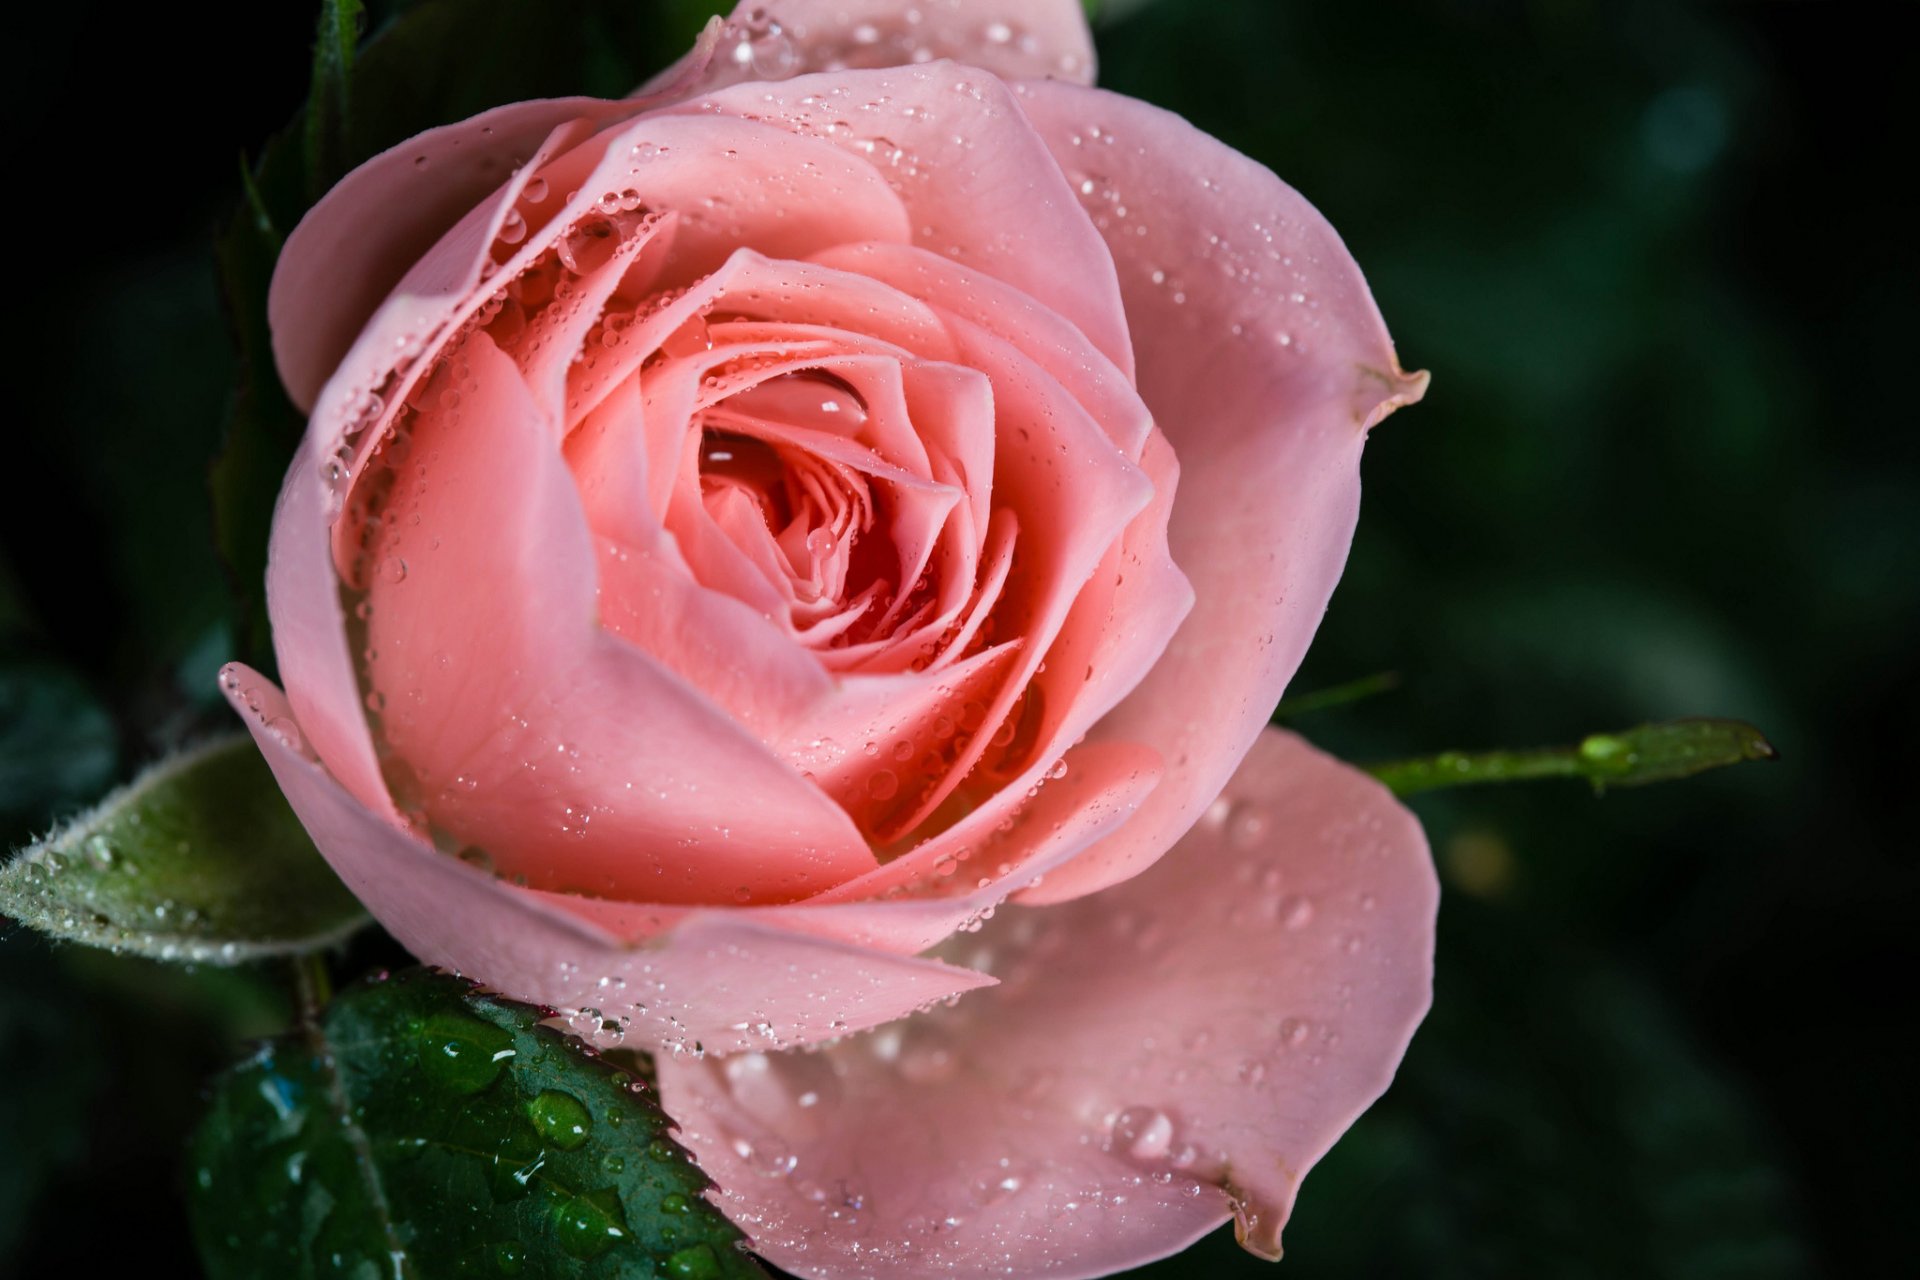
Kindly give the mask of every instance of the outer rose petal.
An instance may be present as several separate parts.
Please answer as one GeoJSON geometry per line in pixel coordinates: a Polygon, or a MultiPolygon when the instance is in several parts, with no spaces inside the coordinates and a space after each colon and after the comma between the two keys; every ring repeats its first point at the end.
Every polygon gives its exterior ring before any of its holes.
{"type": "MultiPolygon", "coordinates": [[[[1130,373],[1133,359],[1128,324],[1110,253],[1077,207],[1075,194],[1048,155],[1048,141],[1036,134],[1015,93],[1001,81],[952,62],[877,71],[814,75],[776,84],[743,84],[673,108],[673,112],[723,112],[749,119],[775,119],[796,135],[824,139],[873,164],[905,206],[915,246],[1014,284],[1037,302],[1069,320],[1113,363],[1130,373]]],[[[871,238],[849,233],[841,244],[871,238]]]]}
{"type": "Polygon", "coordinates": [[[1418,823],[1375,782],[1278,730],[1257,741],[1211,816],[1159,866],[1095,899],[1039,911],[1010,909],[951,953],[1002,978],[1000,987],[816,1053],[737,1056],[718,1063],[660,1062],[660,1089],[688,1144],[720,1187],[716,1200],[774,1264],[803,1276],[912,1278],[996,1274],[1058,1278],[1104,1275],[1177,1251],[1239,1209],[1244,1244],[1273,1257],[1300,1178],[1386,1085],[1429,1001],[1437,885],[1418,823]]]}
{"type": "Polygon", "coordinates": [[[728,26],[711,21],[692,50],[634,97],[620,102],[576,97],[515,103],[418,135],[361,165],[328,192],[289,235],[271,286],[269,309],[278,371],[296,404],[308,409],[376,306],[461,216],[482,202],[556,130],[577,121],[585,131],[745,78],[772,79],[843,65],[877,66],[948,57],[1012,78],[1059,76],[1090,85],[1095,70],[1091,38],[1078,0],[920,0],[918,22],[905,23],[898,0],[742,0],[728,26]],[[761,10],[791,37],[774,63],[744,40],[746,14],[761,10]]]}
{"type": "Polygon", "coordinates": [[[1093,730],[1094,737],[1142,741],[1163,752],[1168,776],[1131,824],[1023,900],[1057,902],[1116,883],[1154,861],[1206,808],[1256,736],[1300,662],[1343,568],[1357,516],[1360,456],[1366,430],[1396,407],[1419,399],[1428,377],[1403,373],[1360,270],[1326,220],[1271,172],[1164,110],[1102,91],[1036,81],[1019,87],[1024,107],[1110,243],[1136,345],[1140,391],[1181,462],[1181,491],[1168,528],[1172,555],[1196,590],[1195,609],[1143,683],[1093,730]]]}
{"type": "Polygon", "coordinates": [[[584,98],[518,102],[418,135],[361,165],[328,192],[289,234],[271,282],[268,307],[276,361],[281,379],[295,403],[308,410],[375,308],[448,229],[485,200],[558,129],[572,121],[630,113],[635,106],[584,98]]]}
{"type": "Polygon", "coordinates": [[[307,831],[349,888],[418,959],[463,973],[517,998],[564,1008],[600,1007],[609,1016],[630,1012],[629,1042],[657,1050],[738,1052],[772,1044],[805,1044],[886,1022],[930,1003],[993,983],[992,977],[932,960],[886,955],[728,911],[684,913],[671,929],[639,946],[622,941],[591,922],[437,851],[369,811],[299,748],[284,695],[262,676],[236,664],[223,671],[223,684],[307,831]]]}

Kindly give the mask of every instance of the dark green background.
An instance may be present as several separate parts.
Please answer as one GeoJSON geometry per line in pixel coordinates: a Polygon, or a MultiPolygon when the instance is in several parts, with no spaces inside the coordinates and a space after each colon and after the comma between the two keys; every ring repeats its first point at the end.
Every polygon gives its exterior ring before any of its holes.
{"type": "MultiPolygon", "coordinates": [[[[1173,108],[1271,165],[1328,213],[1367,270],[1408,365],[1434,371],[1431,397],[1375,434],[1354,560],[1296,690],[1394,669],[1402,691],[1298,725],[1349,757],[1571,740],[1585,731],[1694,712],[1746,716],[1769,730],[1785,761],[1596,801],[1572,784],[1420,800],[1447,884],[1435,1008],[1392,1091],[1309,1180],[1288,1239],[1287,1277],[1881,1276],[1905,1271],[1916,1129],[1907,1041],[1917,907],[1914,838],[1906,836],[1920,707],[1920,444],[1911,419],[1913,213],[1892,196],[1911,151],[1912,58],[1888,27],[1896,6],[1485,0],[1162,0],[1116,4],[1100,32],[1105,84],[1173,108]]],[[[301,100],[310,17],[301,5],[225,4],[96,13],[68,4],[17,19],[4,86],[13,249],[0,605],[0,823],[15,844],[183,736],[220,721],[212,673],[232,647],[228,597],[213,555],[203,485],[231,374],[207,247],[239,167],[301,100]]],[[[11,936],[0,948],[0,1273],[63,1274],[104,1247],[150,1267],[191,1266],[176,1169],[202,1077],[278,1014],[273,975],[182,975],[11,936]]],[[[645,47],[594,51],[574,80],[515,87],[607,90],[675,53],[691,5],[632,6],[619,23],[645,47]]],[[[1268,1275],[1220,1237],[1150,1275],[1268,1275]]]]}

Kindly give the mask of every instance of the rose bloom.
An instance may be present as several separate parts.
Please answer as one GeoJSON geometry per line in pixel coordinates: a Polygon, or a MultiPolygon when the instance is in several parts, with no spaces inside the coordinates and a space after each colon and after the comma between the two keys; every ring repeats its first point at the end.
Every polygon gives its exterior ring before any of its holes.
{"type": "Polygon", "coordinates": [[[288,238],[270,299],[281,376],[312,421],[277,508],[267,588],[284,691],[234,666],[224,681],[316,844],[376,917],[420,959],[576,1015],[594,1038],[658,1052],[659,1089],[730,1213],[770,1261],[804,1276],[1094,1276],[1175,1251],[1233,1215],[1248,1248],[1274,1257],[1299,1177],[1384,1087],[1429,999],[1435,884],[1418,824],[1374,782],[1265,724],[1327,605],[1353,535],[1364,434],[1426,383],[1402,372],[1359,270],[1327,222],[1271,173],[1160,109],[1090,88],[1094,55],[1078,0],[791,0],[745,7],[638,97],[521,102],[418,136],[351,173],[288,238]]]}

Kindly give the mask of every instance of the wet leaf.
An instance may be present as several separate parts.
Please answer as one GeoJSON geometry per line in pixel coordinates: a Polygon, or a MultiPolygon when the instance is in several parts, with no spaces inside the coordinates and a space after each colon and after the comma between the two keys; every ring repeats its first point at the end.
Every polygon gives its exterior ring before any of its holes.
{"type": "Polygon", "coordinates": [[[366,921],[360,906],[314,849],[250,739],[245,734],[226,736],[160,762],[90,811],[62,826],[0,868],[0,911],[59,938],[169,960],[224,964],[327,947],[366,921]]]}
{"type": "Polygon", "coordinates": [[[731,1225],[701,1197],[708,1180],[669,1135],[670,1122],[646,1087],[541,1022],[546,1012],[482,994],[464,980],[415,969],[344,993],[314,1023],[270,1043],[220,1080],[190,1149],[189,1189],[195,1231],[209,1280],[339,1273],[406,1280],[519,1275],[549,1280],[679,1277],[714,1280],[761,1275],[731,1225]]]}

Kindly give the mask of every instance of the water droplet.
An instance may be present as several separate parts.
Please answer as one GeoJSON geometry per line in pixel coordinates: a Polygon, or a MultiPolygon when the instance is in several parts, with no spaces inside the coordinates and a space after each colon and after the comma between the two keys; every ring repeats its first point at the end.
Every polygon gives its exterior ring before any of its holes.
{"type": "Polygon", "coordinates": [[[549,185],[544,178],[536,176],[528,181],[523,188],[522,199],[529,203],[539,203],[545,200],[549,192],[549,185]]]}
{"type": "Polygon", "coordinates": [[[518,244],[525,239],[528,229],[525,218],[517,208],[509,210],[503,219],[498,234],[499,241],[509,246],[518,244]]]}
{"type": "Polygon", "coordinates": [[[1172,1121],[1164,1112],[1150,1106],[1131,1106],[1121,1111],[1113,1121],[1110,1137],[1110,1147],[1140,1161],[1157,1161],[1166,1157],[1172,1146],[1174,1133],[1172,1121]]]}
{"type": "Polygon", "coordinates": [[[584,1193],[565,1201],[554,1211],[553,1224],[562,1248],[574,1257],[586,1260],[596,1258],[612,1247],[631,1238],[617,1192],[612,1188],[602,1188],[584,1193]]]}
{"type": "Polygon", "coordinates": [[[676,1280],[717,1280],[724,1274],[719,1259],[710,1246],[704,1243],[688,1247],[670,1256],[664,1263],[663,1274],[676,1280]]]}
{"type": "Polygon", "coordinates": [[[515,1120],[506,1137],[500,1141],[494,1152],[489,1173],[489,1189],[496,1203],[509,1203],[523,1199],[546,1163],[546,1151],[535,1134],[523,1121],[515,1120]]]}
{"type": "Polygon", "coordinates": [[[308,755],[303,737],[297,725],[290,717],[276,716],[266,721],[264,728],[292,752],[304,756],[308,755]]]}
{"type": "Polygon", "coordinates": [[[419,1032],[417,1051],[422,1068],[433,1083],[457,1094],[474,1094],[486,1089],[498,1078],[506,1061],[514,1057],[513,1036],[501,1028],[461,1014],[441,1013],[429,1017],[419,1032]]]}
{"type": "Polygon", "coordinates": [[[897,776],[890,769],[880,769],[870,776],[867,783],[868,794],[876,800],[884,801],[891,798],[898,793],[899,787],[897,776]]]}
{"type": "Polygon", "coordinates": [[[563,1150],[576,1150],[589,1139],[593,1121],[584,1105],[576,1098],[564,1092],[549,1090],[541,1093],[527,1105],[527,1112],[536,1132],[544,1139],[563,1150]]]}
{"type": "Polygon", "coordinates": [[[1270,820],[1263,809],[1251,803],[1242,802],[1233,806],[1227,816],[1227,831],[1229,842],[1236,848],[1250,850],[1260,846],[1270,830],[1270,820]]]}
{"type": "Polygon", "coordinates": [[[492,1264],[496,1273],[503,1276],[516,1276],[521,1274],[524,1268],[525,1258],[524,1251],[520,1245],[508,1242],[494,1244],[490,1252],[492,1264]]]}
{"type": "Polygon", "coordinates": [[[406,562],[400,557],[396,555],[390,555],[383,560],[380,566],[380,577],[389,584],[398,584],[406,578],[408,570],[406,562]]]}
{"type": "Polygon", "coordinates": [[[756,1174],[770,1178],[784,1178],[797,1167],[798,1158],[785,1144],[773,1137],[754,1139],[735,1137],[730,1144],[735,1154],[756,1174]]]}

